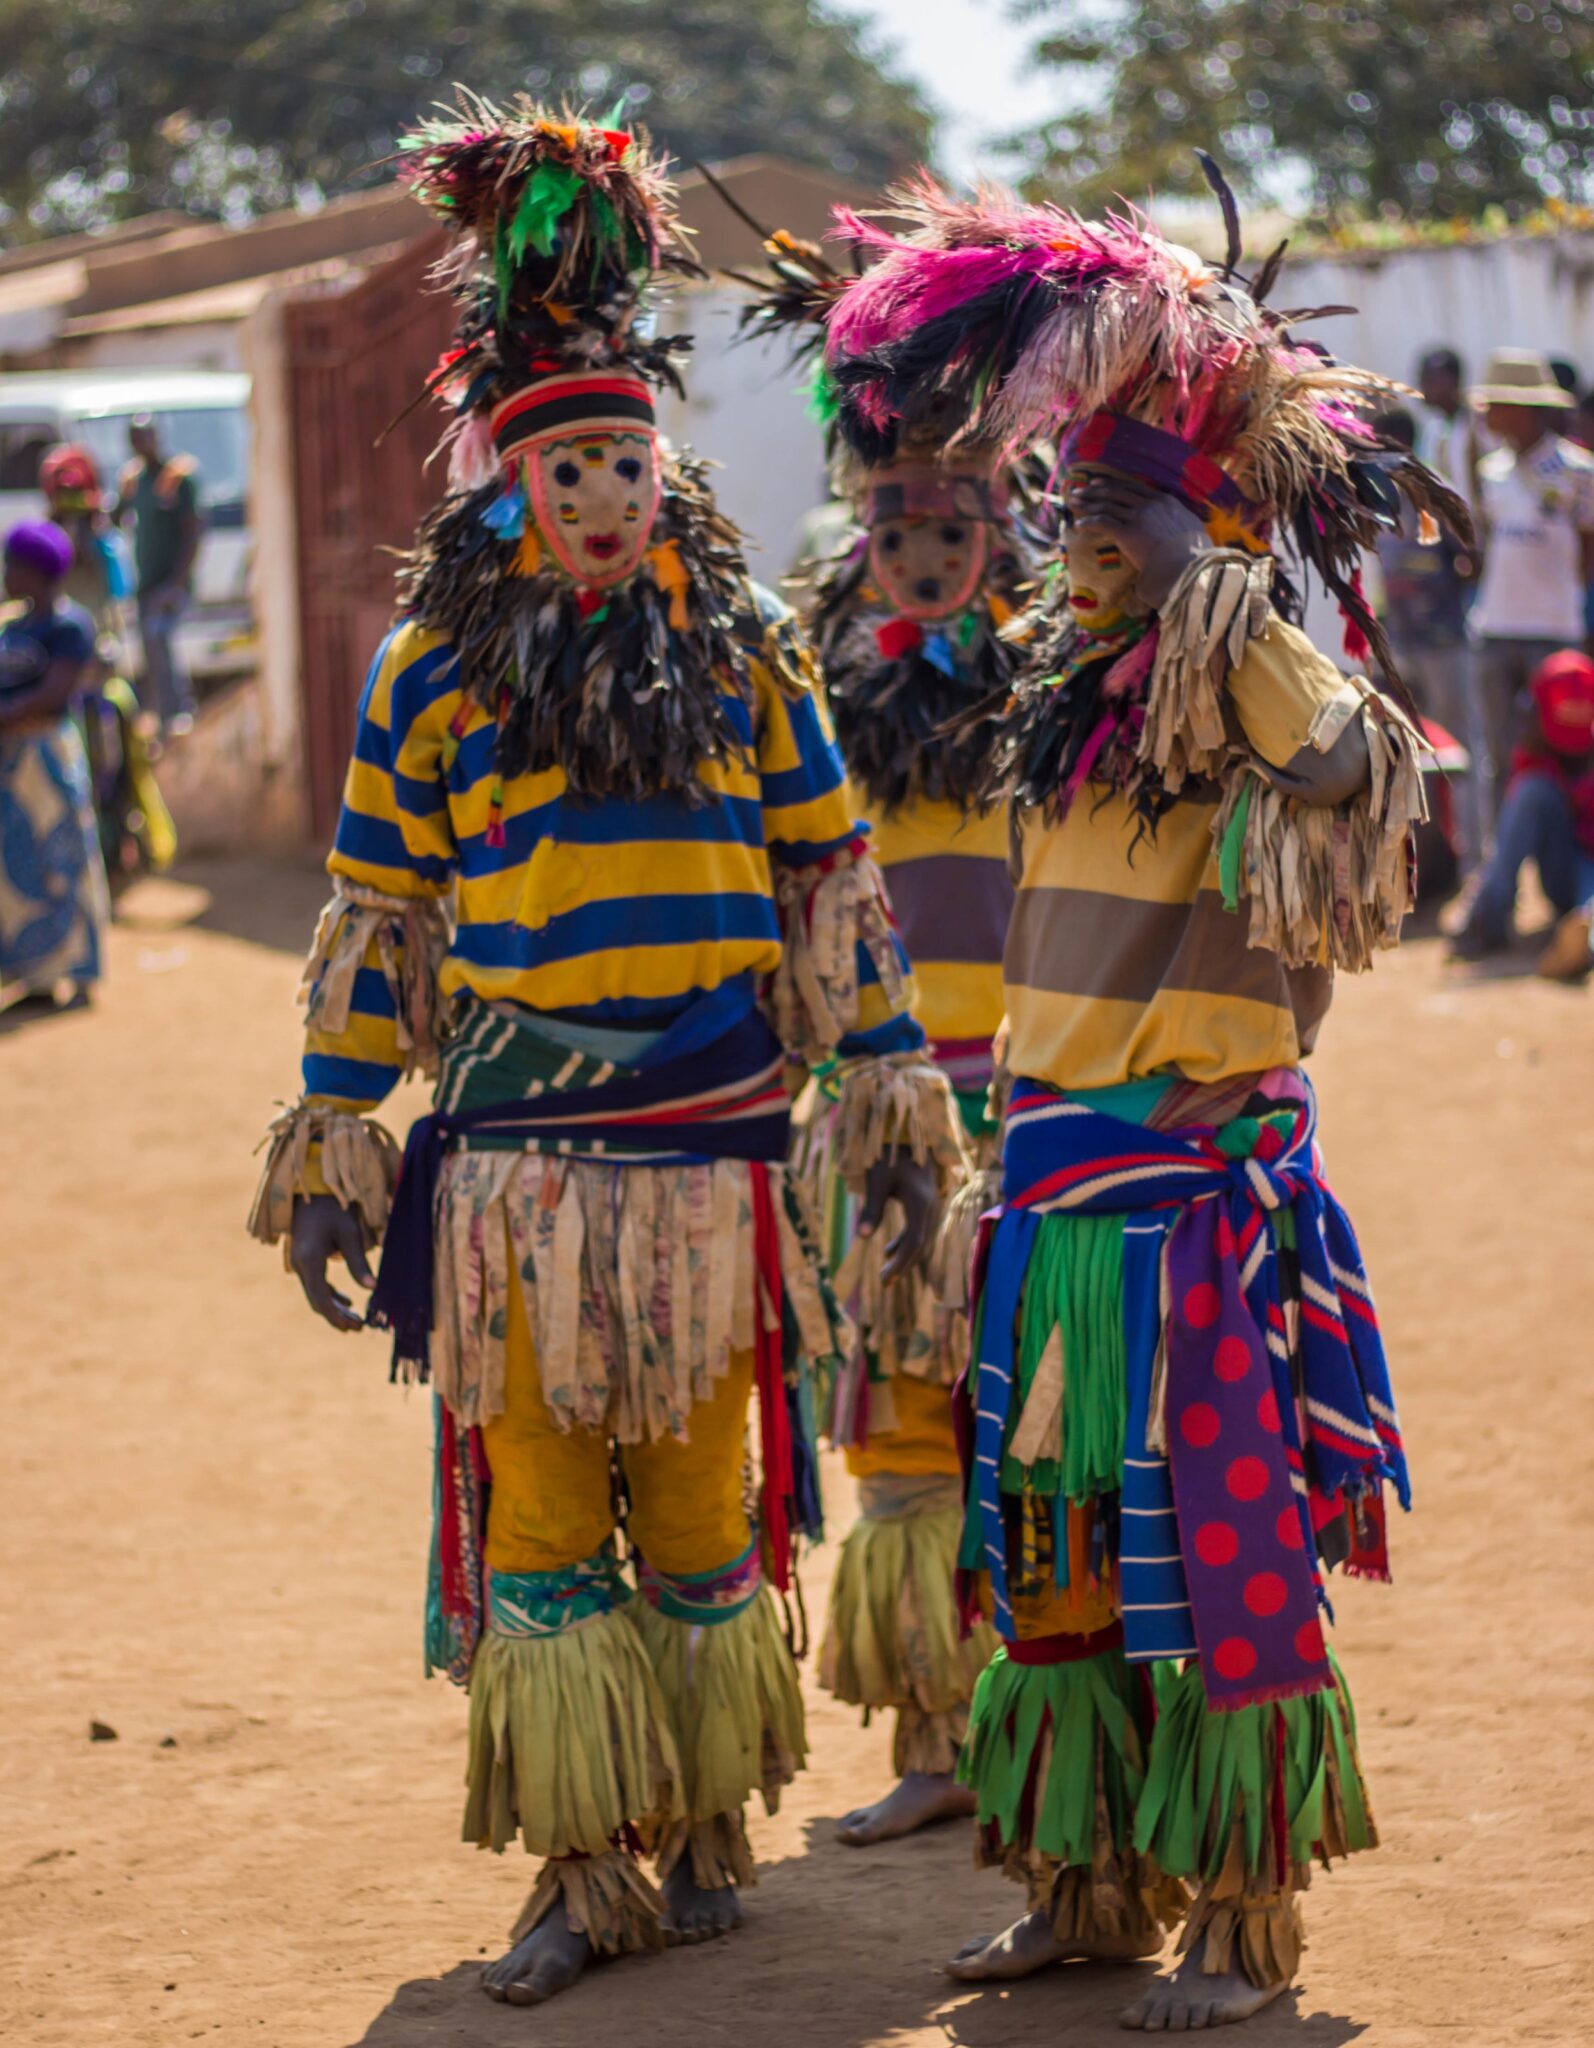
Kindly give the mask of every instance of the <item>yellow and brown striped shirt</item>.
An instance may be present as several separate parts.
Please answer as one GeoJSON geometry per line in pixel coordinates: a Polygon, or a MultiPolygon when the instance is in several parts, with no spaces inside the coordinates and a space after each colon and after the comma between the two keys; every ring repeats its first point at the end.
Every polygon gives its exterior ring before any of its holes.
{"type": "MultiPolygon", "coordinates": [[[[1332,995],[1332,973],[1317,967],[1288,970],[1274,953],[1247,946],[1248,911],[1223,908],[1212,832],[1217,792],[1207,784],[1184,798],[1135,844],[1139,820],[1123,796],[1085,788],[1059,826],[1032,812],[1021,823],[1021,875],[1003,963],[1011,1071],[1063,1089],[1101,1088],[1170,1069],[1202,1084],[1297,1061],[1310,1050],[1332,995]]],[[[1261,759],[1281,768],[1301,749],[1322,706],[1353,688],[1303,634],[1277,619],[1248,649],[1228,681],[1228,694],[1249,743],[1261,759]]]]}

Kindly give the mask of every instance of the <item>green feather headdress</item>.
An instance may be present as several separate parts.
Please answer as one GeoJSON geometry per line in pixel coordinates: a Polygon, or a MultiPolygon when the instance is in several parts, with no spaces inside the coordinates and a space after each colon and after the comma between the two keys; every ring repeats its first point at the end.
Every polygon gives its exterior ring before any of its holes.
{"type": "Polygon", "coordinates": [[[432,388],[446,384],[461,411],[480,411],[533,375],[561,363],[624,366],[679,388],[674,359],[687,345],[682,338],[657,339],[639,332],[638,315],[660,278],[705,276],[676,215],[664,157],[655,153],[645,135],[563,111],[556,114],[523,96],[506,109],[461,93],[458,109],[429,118],[403,140],[398,157],[400,179],[451,237],[438,274],[459,305],[455,345],[433,376],[432,388]]]}

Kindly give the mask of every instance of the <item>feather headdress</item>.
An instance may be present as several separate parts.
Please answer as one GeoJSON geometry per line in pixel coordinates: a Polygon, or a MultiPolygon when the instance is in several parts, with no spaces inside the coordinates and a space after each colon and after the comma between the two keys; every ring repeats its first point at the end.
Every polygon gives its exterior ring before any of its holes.
{"type": "Polygon", "coordinates": [[[423,524],[398,579],[408,617],[446,637],[456,653],[466,700],[462,721],[478,706],[496,720],[487,843],[503,844],[505,779],[559,766],[575,799],[676,793],[693,805],[720,801],[711,765],[731,759],[741,743],[733,696],[749,693],[748,643],[761,641],[777,678],[795,673],[776,658],[747,583],[738,532],[717,510],[701,463],[665,456],[659,508],[637,573],[596,597],[550,559],[534,523],[526,453],[546,436],[572,431],[653,433],[653,385],[680,387],[677,365],[686,337],[657,338],[640,318],[654,289],[669,277],[705,276],[678,221],[664,163],[643,137],[519,99],[505,110],[462,94],[458,111],[438,116],[405,138],[400,177],[449,235],[436,280],[457,302],[455,339],[425,387],[455,407],[449,494],[423,524]]]}
{"type": "MultiPolygon", "coordinates": [[[[995,712],[1006,699],[1017,655],[1000,631],[1019,604],[1045,543],[1037,522],[1047,469],[1019,460],[995,476],[995,451],[963,440],[946,465],[940,459],[958,421],[935,419],[878,467],[850,458],[835,465],[834,486],[853,499],[861,523],[830,557],[790,580],[806,587],[804,607],[849,777],[887,815],[916,800],[951,802],[967,810],[983,782],[996,733],[995,712]],[[983,520],[990,529],[985,571],[961,616],[927,624],[901,617],[880,585],[871,560],[868,528],[915,514],[957,521],[983,520]]],[[[705,167],[707,181],[762,242],[767,271],[726,271],[749,295],[739,318],[739,337],[784,339],[792,360],[813,370],[812,408],[827,434],[828,454],[836,457],[835,404],[822,363],[827,326],[860,279],[861,265],[840,269],[814,242],[762,226],[705,167]]]]}
{"type": "Polygon", "coordinates": [[[924,175],[891,197],[891,212],[914,223],[897,236],[844,211],[842,228],[879,259],[830,314],[825,354],[843,437],[864,460],[879,460],[931,413],[952,407],[963,422],[959,433],[1012,447],[1060,433],[1064,459],[1124,468],[1182,493],[1207,514],[1217,537],[1262,549],[1277,530],[1338,597],[1350,623],[1390,672],[1389,648],[1358,587],[1358,558],[1407,503],[1465,535],[1469,522],[1462,502],[1404,449],[1380,440],[1365,420],[1399,388],[1374,373],[1337,362],[1293,333],[1311,312],[1279,312],[1265,305],[1283,250],[1276,251],[1250,280],[1241,274],[1237,211],[1217,167],[1203,159],[1230,228],[1227,261],[1213,265],[1166,239],[1132,210],[1097,222],[1048,204],[1030,205],[990,188],[965,202],[924,175]]]}
{"type": "Polygon", "coordinates": [[[682,338],[655,339],[642,331],[637,317],[660,278],[705,276],[676,217],[665,159],[653,151],[646,136],[542,108],[523,96],[506,109],[462,93],[457,109],[431,118],[405,137],[397,157],[400,179],[447,233],[451,244],[437,269],[438,284],[452,294],[458,307],[455,343],[429,380],[428,389],[444,391],[462,414],[479,413],[553,367],[622,369],[680,388],[675,358],[690,344],[682,338]]]}

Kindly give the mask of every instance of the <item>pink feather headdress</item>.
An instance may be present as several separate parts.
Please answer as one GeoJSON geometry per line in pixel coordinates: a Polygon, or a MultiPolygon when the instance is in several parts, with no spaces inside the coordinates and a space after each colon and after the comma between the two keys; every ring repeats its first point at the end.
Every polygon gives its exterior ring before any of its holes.
{"type": "Polygon", "coordinates": [[[1096,221],[986,187],[969,201],[950,194],[925,173],[890,197],[890,215],[909,224],[897,234],[840,208],[837,231],[878,258],[830,311],[825,354],[842,436],[865,460],[879,460],[936,413],[962,421],[958,434],[1012,448],[1048,436],[1069,440],[1087,431],[1097,459],[1168,487],[1169,466],[1208,480],[1193,496],[1210,505],[1232,497],[1246,509],[1238,525],[1253,532],[1280,526],[1378,648],[1381,637],[1352,583],[1359,552],[1398,516],[1402,498],[1463,534],[1469,526],[1462,503],[1405,451],[1382,442],[1368,423],[1370,411],[1393,403],[1400,387],[1295,339],[1294,325],[1311,314],[1276,312],[1264,303],[1285,251],[1280,246],[1251,278],[1242,275],[1238,211],[1217,167],[1202,159],[1228,223],[1228,260],[1213,264],[1163,237],[1133,209],[1096,221]]]}

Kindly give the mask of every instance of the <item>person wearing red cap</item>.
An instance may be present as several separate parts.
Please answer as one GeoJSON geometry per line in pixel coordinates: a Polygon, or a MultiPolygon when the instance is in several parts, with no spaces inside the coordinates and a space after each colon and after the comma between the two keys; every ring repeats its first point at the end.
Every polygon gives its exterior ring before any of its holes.
{"type": "Polygon", "coordinates": [[[1532,723],[1512,757],[1511,778],[1500,810],[1495,847],[1467,922],[1452,948],[1454,958],[1474,961],[1509,947],[1519,872],[1529,858],[1535,862],[1545,894],[1562,918],[1539,964],[1540,973],[1551,979],[1581,981],[1590,971],[1590,906],[1594,901],[1594,660],[1574,649],[1565,649],[1544,660],[1531,677],[1532,723]]]}
{"type": "Polygon", "coordinates": [[[39,483],[48,505],[50,518],[66,532],[73,543],[74,561],[65,586],[65,595],[89,613],[98,639],[112,639],[120,659],[125,629],[123,605],[132,590],[132,565],[126,541],[107,516],[99,471],[90,452],[79,444],[62,443],[48,451],[40,463],[39,483]]]}

